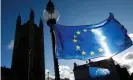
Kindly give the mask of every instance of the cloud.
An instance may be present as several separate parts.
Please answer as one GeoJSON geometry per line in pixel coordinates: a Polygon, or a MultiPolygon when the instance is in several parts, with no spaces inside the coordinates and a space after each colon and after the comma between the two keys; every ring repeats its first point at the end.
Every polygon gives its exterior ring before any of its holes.
{"type": "Polygon", "coordinates": [[[55,79],[55,76],[51,75],[49,75],[49,79],[55,79]]]}
{"type": "Polygon", "coordinates": [[[48,78],[49,75],[49,80],[50,79],[54,79],[55,78],[54,74],[51,74],[49,69],[45,69],[45,78],[48,78]],[[48,73],[49,71],[49,74],[48,73]]]}
{"type": "Polygon", "coordinates": [[[133,63],[133,52],[126,52],[128,53],[123,53],[125,54],[116,58],[115,57],[115,62],[116,60],[119,64],[124,65],[130,65],[131,63],[132,61],[133,63]]]}
{"type": "Polygon", "coordinates": [[[63,65],[59,65],[60,76],[62,79],[67,78],[71,79],[69,80],[74,80],[74,75],[72,69],[68,66],[63,65]]]}
{"type": "MultiPolygon", "coordinates": [[[[74,80],[74,75],[72,70],[69,66],[63,65],[59,65],[60,77],[61,79],[68,78],[71,80],[74,80]]],[[[49,73],[49,76],[48,73],[49,72],[51,71],[47,69],[45,69],[45,78],[48,78],[48,75],[50,79],[54,79],[55,77],[53,73],[49,73]]]]}
{"type": "Polygon", "coordinates": [[[46,74],[50,71],[48,69],[45,69],[45,74],[46,74]]]}
{"type": "Polygon", "coordinates": [[[133,33],[131,33],[127,35],[130,37],[133,41],[133,33]]]}
{"type": "Polygon", "coordinates": [[[132,51],[130,52],[124,53],[124,55],[120,56],[115,59],[118,63],[120,66],[125,67],[128,69],[129,73],[132,73],[133,71],[133,52],[132,51]]]}
{"type": "Polygon", "coordinates": [[[133,59],[133,52],[129,52],[125,57],[126,60],[130,60],[133,59]]]}
{"type": "Polygon", "coordinates": [[[11,40],[7,47],[9,48],[7,49],[13,49],[14,44],[14,40],[11,40]]]}
{"type": "Polygon", "coordinates": [[[133,73],[133,67],[128,70],[130,74],[133,73]]]}

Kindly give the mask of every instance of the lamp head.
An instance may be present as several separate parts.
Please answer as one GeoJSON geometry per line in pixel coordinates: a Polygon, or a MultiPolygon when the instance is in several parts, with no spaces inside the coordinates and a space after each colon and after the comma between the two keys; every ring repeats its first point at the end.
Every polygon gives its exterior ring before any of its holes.
{"type": "Polygon", "coordinates": [[[49,0],[48,4],[47,5],[46,10],[50,13],[54,13],[55,7],[54,9],[54,4],[50,1],[52,0],[49,0]]]}
{"type": "Polygon", "coordinates": [[[49,0],[48,4],[47,5],[46,10],[44,10],[43,15],[44,18],[47,23],[50,19],[51,22],[53,20],[58,21],[59,17],[59,12],[55,9],[54,4],[50,1],[52,0],[49,0]]]}

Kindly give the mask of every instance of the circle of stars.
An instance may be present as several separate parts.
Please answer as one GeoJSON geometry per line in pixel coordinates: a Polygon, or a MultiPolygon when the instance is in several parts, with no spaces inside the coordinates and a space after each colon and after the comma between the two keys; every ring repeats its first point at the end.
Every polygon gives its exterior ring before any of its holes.
{"type": "MultiPolygon", "coordinates": [[[[78,45],[78,37],[81,33],[85,33],[89,31],[86,29],[81,30],[83,31],[77,31],[75,35],[73,35],[73,42],[76,46],[75,45],[76,51],[81,51],[82,56],[83,55],[86,55],[87,52],[83,50],[82,51],[80,45],[78,45]]],[[[96,54],[95,53],[94,51],[90,51],[89,53],[91,56],[96,54]]],[[[103,52],[104,51],[101,47],[100,49],[99,47],[98,52],[103,52]]],[[[91,32],[94,32],[94,29],[92,29],[91,32]]],[[[103,40],[107,37],[105,37],[101,39],[103,39],[103,40]]]]}

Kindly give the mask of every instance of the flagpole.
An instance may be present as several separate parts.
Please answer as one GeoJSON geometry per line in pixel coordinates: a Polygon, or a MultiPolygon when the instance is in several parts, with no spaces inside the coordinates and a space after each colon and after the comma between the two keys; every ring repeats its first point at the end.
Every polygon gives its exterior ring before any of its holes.
{"type": "Polygon", "coordinates": [[[44,14],[44,18],[47,22],[47,24],[50,28],[50,31],[52,44],[53,58],[54,64],[55,78],[55,80],[60,80],[59,70],[58,59],[56,58],[55,47],[55,37],[53,27],[55,23],[56,25],[57,17],[58,15],[54,12],[56,12],[55,9],[54,5],[51,0],[49,0],[48,4],[47,5],[46,10],[43,11],[45,11],[44,14]],[[45,14],[46,14],[46,15],[45,16],[45,14]]]}

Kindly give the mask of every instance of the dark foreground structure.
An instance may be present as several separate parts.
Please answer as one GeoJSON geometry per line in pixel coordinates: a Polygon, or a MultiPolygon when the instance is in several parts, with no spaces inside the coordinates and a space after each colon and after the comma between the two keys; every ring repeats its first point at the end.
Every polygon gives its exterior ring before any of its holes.
{"type": "Polygon", "coordinates": [[[82,65],[78,65],[75,63],[74,62],[74,67],[73,71],[74,71],[75,80],[133,80],[133,76],[132,78],[133,75],[130,76],[126,68],[121,68],[119,65],[115,65],[113,59],[111,58],[109,59],[103,60],[96,62],[90,62],[87,64],[82,65]],[[91,76],[91,71],[90,73],[89,67],[95,67],[108,69],[110,72],[110,74],[103,77],[99,77],[93,78],[91,76]]]}
{"type": "Polygon", "coordinates": [[[11,80],[11,69],[5,67],[1,67],[1,80],[11,80]]]}
{"type": "Polygon", "coordinates": [[[13,52],[12,61],[11,69],[2,68],[2,76],[3,74],[2,80],[44,80],[45,78],[45,73],[44,56],[44,41],[43,24],[41,19],[40,21],[39,28],[34,22],[34,13],[32,9],[30,13],[29,19],[25,24],[21,24],[21,19],[20,14],[17,19],[15,35],[14,44],[13,52]],[[10,74],[10,78],[9,78],[5,76],[9,76],[10,74]]]}

